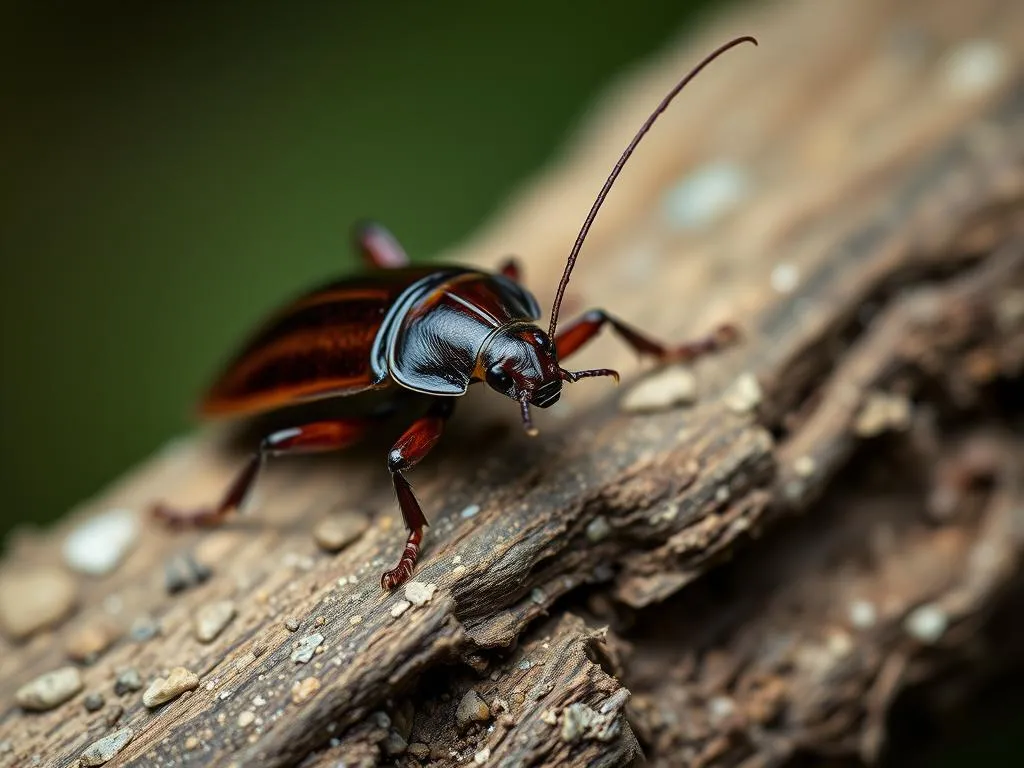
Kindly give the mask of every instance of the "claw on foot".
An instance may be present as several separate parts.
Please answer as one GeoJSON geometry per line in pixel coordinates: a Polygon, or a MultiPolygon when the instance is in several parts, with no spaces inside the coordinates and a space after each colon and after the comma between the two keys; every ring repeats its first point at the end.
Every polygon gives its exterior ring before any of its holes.
{"type": "Polygon", "coordinates": [[[703,338],[683,344],[669,351],[665,358],[664,362],[689,362],[701,357],[718,352],[739,343],[742,339],[742,333],[738,327],[730,323],[726,323],[719,326],[710,334],[703,338]]]}
{"type": "Polygon", "coordinates": [[[736,344],[742,340],[742,333],[738,326],[730,323],[726,323],[721,325],[713,332],[712,337],[717,347],[722,348],[736,344]]]}
{"type": "Polygon", "coordinates": [[[385,572],[381,578],[381,586],[384,591],[392,591],[404,583],[411,577],[417,561],[422,537],[422,529],[417,529],[410,532],[403,554],[395,568],[385,572]]]}
{"type": "Polygon", "coordinates": [[[381,586],[384,591],[391,592],[410,578],[412,573],[412,566],[406,566],[404,562],[395,568],[385,572],[381,578],[381,586]]]}

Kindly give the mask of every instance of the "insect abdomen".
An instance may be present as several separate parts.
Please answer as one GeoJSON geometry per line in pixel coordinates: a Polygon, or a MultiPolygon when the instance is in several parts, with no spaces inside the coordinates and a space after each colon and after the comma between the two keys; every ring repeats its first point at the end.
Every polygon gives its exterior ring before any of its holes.
{"type": "Polygon", "coordinates": [[[274,409],[314,398],[349,395],[386,384],[375,384],[370,362],[372,345],[385,315],[397,296],[425,271],[419,268],[339,281],[306,294],[280,312],[252,337],[212,385],[201,404],[201,414],[212,417],[250,414],[274,409]]]}

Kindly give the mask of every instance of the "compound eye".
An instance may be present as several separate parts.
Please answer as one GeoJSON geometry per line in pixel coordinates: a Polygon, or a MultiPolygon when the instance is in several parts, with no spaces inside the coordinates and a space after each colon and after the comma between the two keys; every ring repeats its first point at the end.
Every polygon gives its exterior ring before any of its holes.
{"type": "Polygon", "coordinates": [[[508,373],[500,366],[495,366],[488,370],[486,377],[488,385],[495,389],[501,391],[505,391],[511,387],[512,380],[508,373]]]}
{"type": "Polygon", "coordinates": [[[548,337],[543,331],[538,330],[534,334],[534,342],[537,347],[549,354],[555,354],[555,346],[553,340],[548,337]]]}

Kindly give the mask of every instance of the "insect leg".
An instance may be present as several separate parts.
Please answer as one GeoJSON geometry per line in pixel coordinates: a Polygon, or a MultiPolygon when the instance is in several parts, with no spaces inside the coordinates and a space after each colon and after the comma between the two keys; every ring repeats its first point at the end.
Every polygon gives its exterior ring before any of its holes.
{"type": "Polygon", "coordinates": [[[259,447],[229,487],[220,502],[215,506],[189,510],[180,510],[160,503],[152,510],[157,517],[173,525],[213,526],[219,524],[234,510],[240,508],[251,490],[267,457],[290,453],[305,453],[337,450],[351,445],[363,437],[371,422],[364,419],[315,421],[302,426],[277,431],[263,439],[259,447]]]}
{"type": "Polygon", "coordinates": [[[560,360],[568,357],[594,338],[607,323],[627,344],[640,354],[650,355],[661,361],[689,361],[725,348],[739,339],[739,331],[734,325],[723,324],[706,336],[676,346],[666,345],[649,337],[600,309],[591,309],[573,321],[564,325],[555,340],[557,354],[560,360]]]}
{"type": "Polygon", "coordinates": [[[514,257],[507,257],[499,266],[499,272],[504,276],[516,282],[521,282],[522,272],[521,266],[518,260],[514,257]]]}
{"type": "Polygon", "coordinates": [[[404,267],[409,265],[410,259],[401,245],[391,232],[377,222],[364,221],[356,224],[353,231],[353,239],[357,249],[363,257],[368,266],[383,269],[392,269],[404,267]]]}
{"type": "Polygon", "coordinates": [[[413,467],[425,457],[440,438],[446,421],[454,411],[454,400],[450,398],[436,398],[425,416],[416,420],[396,442],[388,454],[388,465],[403,518],[409,533],[403,553],[396,567],[384,573],[381,578],[381,587],[388,591],[395,589],[410,577],[416,564],[423,535],[423,529],[428,523],[403,471],[413,467]]]}

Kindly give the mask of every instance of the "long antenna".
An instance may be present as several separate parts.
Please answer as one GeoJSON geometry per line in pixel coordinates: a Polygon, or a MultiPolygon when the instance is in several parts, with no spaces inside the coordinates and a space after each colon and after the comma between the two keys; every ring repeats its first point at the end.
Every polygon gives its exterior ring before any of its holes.
{"type": "Polygon", "coordinates": [[[750,42],[757,46],[757,40],[751,36],[741,36],[722,45],[706,57],[683,78],[664,98],[643,124],[624,151],[605,182],[584,222],[571,251],[554,299],[548,336],[554,340],[561,302],[575,264],[584,241],[606,197],[625,164],[639,143],[657,119],[686,85],[711,62],[729,49],[745,42],[750,42]]]}

